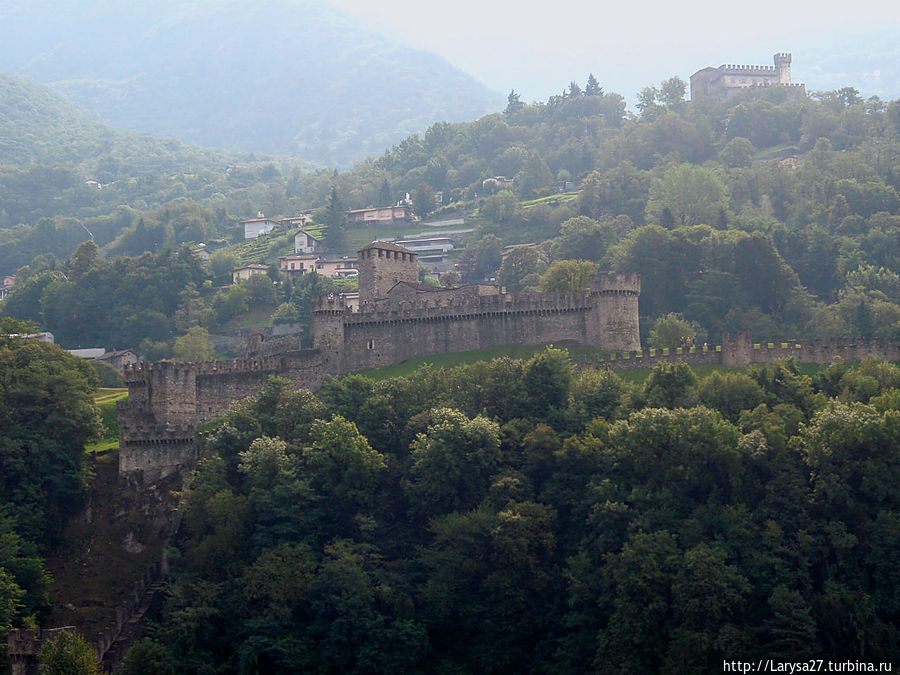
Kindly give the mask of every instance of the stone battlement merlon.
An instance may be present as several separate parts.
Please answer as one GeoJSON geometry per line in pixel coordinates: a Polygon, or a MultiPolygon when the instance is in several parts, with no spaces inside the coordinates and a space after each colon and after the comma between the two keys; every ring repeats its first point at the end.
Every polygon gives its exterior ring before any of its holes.
{"type": "Polygon", "coordinates": [[[422,310],[401,312],[379,312],[363,315],[354,315],[347,317],[344,323],[346,326],[377,325],[398,325],[403,323],[420,322],[449,322],[465,320],[481,317],[499,319],[505,316],[543,315],[590,311],[591,307],[584,305],[575,305],[567,306],[557,305],[555,306],[540,306],[496,309],[484,308],[479,309],[473,308],[468,311],[453,311],[447,310],[440,312],[422,310]]]}
{"type": "Polygon", "coordinates": [[[447,298],[443,301],[425,296],[400,300],[385,305],[362,309],[358,312],[345,312],[341,314],[341,321],[356,323],[417,315],[435,317],[505,312],[569,309],[590,309],[593,305],[591,296],[564,296],[523,293],[497,295],[447,298]]]}
{"type": "MultiPolygon", "coordinates": [[[[791,86],[791,53],[776,53],[773,57],[773,65],[751,64],[724,64],[717,67],[705,67],[690,76],[691,100],[698,100],[706,97],[710,97],[725,101],[746,90],[758,90],[762,87],[778,85],[791,86]]],[[[805,86],[795,86],[788,89],[790,97],[794,99],[801,98],[805,95],[805,86]]]]}
{"type": "Polygon", "coordinates": [[[146,362],[142,361],[131,365],[126,365],[122,372],[126,383],[146,381],[150,377],[157,375],[171,375],[176,377],[180,374],[195,373],[197,369],[197,364],[188,362],[165,361],[155,362],[146,362]]]}
{"type": "Polygon", "coordinates": [[[7,637],[7,641],[10,655],[29,654],[37,654],[45,641],[51,640],[57,638],[63,632],[75,632],[75,626],[67,626],[58,628],[46,629],[22,629],[10,631],[7,637]]]}
{"type": "Polygon", "coordinates": [[[763,88],[774,87],[797,88],[805,88],[805,83],[788,83],[766,82],[761,82],[757,83],[753,83],[746,88],[763,88]]]}
{"type": "Polygon", "coordinates": [[[263,357],[242,358],[223,361],[212,361],[199,363],[187,362],[163,361],[154,363],[144,362],[125,367],[123,374],[126,384],[138,386],[146,385],[152,376],[172,376],[177,379],[179,375],[191,374],[196,375],[204,375],[237,372],[265,372],[276,371],[282,368],[282,364],[278,358],[273,356],[263,357]]]}
{"type": "MultiPolygon", "coordinates": [[[[197,364],[197,374],[202,376],[207,375],[216,375],[230,373],[260,373],[280,371],[283,367],[281,360],[276,356],[266,356],[234,359],[225,361],[214,361],[197,364]]],[[[292,342],[285,342],[284,344],[293,346],[292,342]]]]}
{"type": "Polygon", "coordinates": [[[591,281],[591,289],[592,293],[596,292],[605,293],[613,293],[624,292],[630,294],[640,294],[641,286],[640,275],[636,273],[607,273],[603,274],[599,274],[591,281]]]}
{"type": "Polygon", "coordinates": [[[359,251],[359,309],[355,311],[336,294],[318,296],[311,301],[310,336],[315,347],[306,350],[297,336],[267,340],[257,333],[241,350],[241,358],[207,363],[164,362],[130,367],[125,372],[130,398],[118,404],[120,440],[119,474],[141,482],[151,482],[194,465],[203,437],[195,430],[238,400],[260,391],[269,375],[276,375],[314,390],[327,378],[366,368],[389,365],[419,356],[509,345],[536,345],[562,342],[615,349],[639,349],[638,316],[639,276],[635,274],[601,274],[593,279],[588,294],[571,296],[523,292],[506,294],[498,285],[481,283],[448,290],[419,283],[415,253],[390,242],[374,242],[359,251]]]}
{"type": "Polygon", "coordinates": [[[727,64],[719,67],[727,71],[732,71],[744,73],[747,72],[756,72],[754,71],[764,72],[770,74],[776,70],[776,66],[756,65],[739,65],[727,64]]]}
{"type": "Polygon", "coordinates": [[[142,438],[126,439],[121,441],[121,444],[127,447],[142,447],[172,445],[189,445],[194,443],[196,439],[195,436],[196,430],[191,428],[190,433],[185,432],[183,435],[162,435],[153,437],[147,436],[142,438]]]}

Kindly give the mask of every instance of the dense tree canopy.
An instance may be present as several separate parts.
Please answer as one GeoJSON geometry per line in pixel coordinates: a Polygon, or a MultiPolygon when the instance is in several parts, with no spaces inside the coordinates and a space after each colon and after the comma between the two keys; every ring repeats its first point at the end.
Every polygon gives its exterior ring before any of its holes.
{"type": "Polygon", "coordinates": [[[70,355],[58,347],[33,339],[0,337],[0,502],[0,636],[4,638],[10,628],[36,622],[49,606],[48,588],[51,580],[41,556],[59,537],[66,518],[84,504],[87,480],[84,445],[100,433],[101,421],[93,400],[97,375],[87,362],[70,355]]]}
{"type": "Polygon", "coordinates": [[[409,377],[375,381],[355,374],[329,383],[315,396],[274,380],[256,398],[237,404],[212,433],[211,455],[201,464],[183,498],[186,536],[164,620],[155,632],[156,660],[171,660],[190,670],[208,663],[225,672],[241,672],[250,662],[275,673],[309,669],[329,671],[648,672],[714,671],[728,658],[872,658],[895,651],[900,635],[894,599],[897,440],[899,368],[872,360],[853,368],[837,361],[812,380],[789,362],[699,378],[685,365],[660,365],[639,385],[629,385],[613,373],[587,370],[573,376],[566,352],[549,349],[524,362],[505,359],[444,370],[424,369],[409,377]]]}

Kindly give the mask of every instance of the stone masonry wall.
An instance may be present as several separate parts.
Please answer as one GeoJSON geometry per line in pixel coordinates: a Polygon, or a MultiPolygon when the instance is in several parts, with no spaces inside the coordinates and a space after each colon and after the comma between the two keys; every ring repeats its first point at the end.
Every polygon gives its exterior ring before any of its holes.
{"type": "MultiPolygon", "coordinates": [[[[342,306],[339,298],[325,296],[314,301],[310,332],[316,349],[300,349],[299,337],[251,340],[240,359],[196,365],[170,362],[133,366],[125,375],[131,397],[120,405],[120,474],[146,483],[161,479],[195,462],[198,451],[198,427],[229,408],[233,402],[258,392],[272,375],[284,377],[306,388],[317,389],[326,377],[372,367],[389,365],[416,357],[510,345],[571,344],[610,349],[639,349],[638,304],[640,281],[637,275],[598,275],[587,297],[562,297],[545,294],[503,294],[476,287],[441,292],[405,295],[395,300],[373,301],[356,313],[342,306]]],[[[360,282],[371,294],[398,281],[415,282],[415,256],[389,244],[375,244],[360,251],[360,282]]]]}
{"type": "Polygon", "coordinates": [[[366,321],[346,321],[344,329],[344,346],[340,371],[345,372],[394,364],[413,358],[435,354],[475,350],[507,345],[545,344],[556,342],[587,344],[587,317],[592,308],[575,305],[568,307],[498,310],[486,309],[482,312],[451,314],[444,316],[406,316],[388,317],[366,321]]]}
{"type": "Polygon", "coordinates": [[[10,662],[12,675],[36,675],[38,671],[38,655],[45,644],[56,639],[63,632],[75,632],[74,626],[46,629],[30,629],[10,631],[7,637],[7,652],[10,662]]]}
{"type": "Polygon", "coordinates": [[[617,351],[602,356],[598,354],[573,354],[573,359],[580,368],[606,368],[612,370],[626,370],[649,369],[661,363],[683,362],[692,366],[705,364],[732,367],[742,367],[750,365],[775,363],[791,358],[800,363],[828,364],[838,358],[848,363],[858,363],[870,357],[885,361],[900,361],[900,342],[874,340],[870,342],[851,340],[817,341],[783,341],[754,343],[748,334],[739,334],[735,339],[724,335],[722,345],[712,345],[707,348],[651,349],[640,351],[617,351]]]}
{"type": "Polygon", "coordinates": [[[412,252],[392,244],[381,245],[377,242],[358,252],[359,290],[360,303],[363,304],[386,296],[388,291],[399,281],[406,281],[412,283],[418,283],[418,268],[416,260],[417,256],[412,252]]]}
{"type": "Polygon", "coordinates": [[[125,371],[125,376],[129,389],[129,399],[118,404],[120,442],[119,475],[137,483],[153,483],[194,464],[199,452],[198,426],[210,421],[214,416],[227,410],[235,401],[256,394],[272,375],[284,377],[304,387],[317,389],[331,371],[318,350],[296,350],[274,357],[240,359],[196,365],[168,362],[136,365],[125,371]]]}

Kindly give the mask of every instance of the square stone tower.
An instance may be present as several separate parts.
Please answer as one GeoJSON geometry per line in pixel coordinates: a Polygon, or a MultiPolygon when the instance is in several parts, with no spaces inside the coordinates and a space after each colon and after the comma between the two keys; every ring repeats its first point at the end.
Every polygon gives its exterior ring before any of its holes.
{"type": "Polygon", "coordinates": [[[400,281],[418,283],[417,255],[404,247],[389,242],[375,241],[358,251],[359,291],[360,306],[375,300],[386,297],[389,290],[400,281]]]}
{"type": "Polygon", "coordinates": [[[776,53],[774,56],[774,62],[776,71],[778,78],[778,83],[784,85],[791,84],[791,67],[792,57],[790,53],[776,53]]]}

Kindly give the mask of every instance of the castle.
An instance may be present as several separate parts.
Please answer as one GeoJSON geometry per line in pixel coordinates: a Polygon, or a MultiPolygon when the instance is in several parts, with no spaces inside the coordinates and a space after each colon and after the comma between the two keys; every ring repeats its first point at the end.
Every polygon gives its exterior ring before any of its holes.
{"type": "Polygon", "coordinates": [[[417,357],[511,345],[574,345],[626,352],[640,350],[638,319],[639,276],[632,274],[597,274],[587,294],[574,296],[528,293],[508,293],[494,284],[478,284],[448,290],[418,283],[417,254],[396,244],[376,241],[358,251],[359,309],[354,311],[338,296],[321,296],[313,301],[310,329],[313,348],[303,349],[298,336],[264,341],[259,337],[244,348],[240,359],[202,364],[167,362],[136,365],[125,372],[130,398],[118,404],[120,440],[119,473],[125,479],[149,484],[193,464],[199,451],[197,429],[239,399],[256,393],[273,374],[314,390],[327,378],[363,369],[389,365],[417,357]]]}
{"type": "Polygon", "coordinates": [[[707,67],[697,71],[690,78],[691,100],[695,101],[704,98],[715,98],[721,100],[728,100],[740,93],[749,90],[775,86],[784,87],[791,97],[798,98],[806,96],[805,85],[792,83],[790,69],[792,58],[790,53],[776,53],[774,57],[774,66],[739,65],[721,65],[717,67],[707,67]]]}

